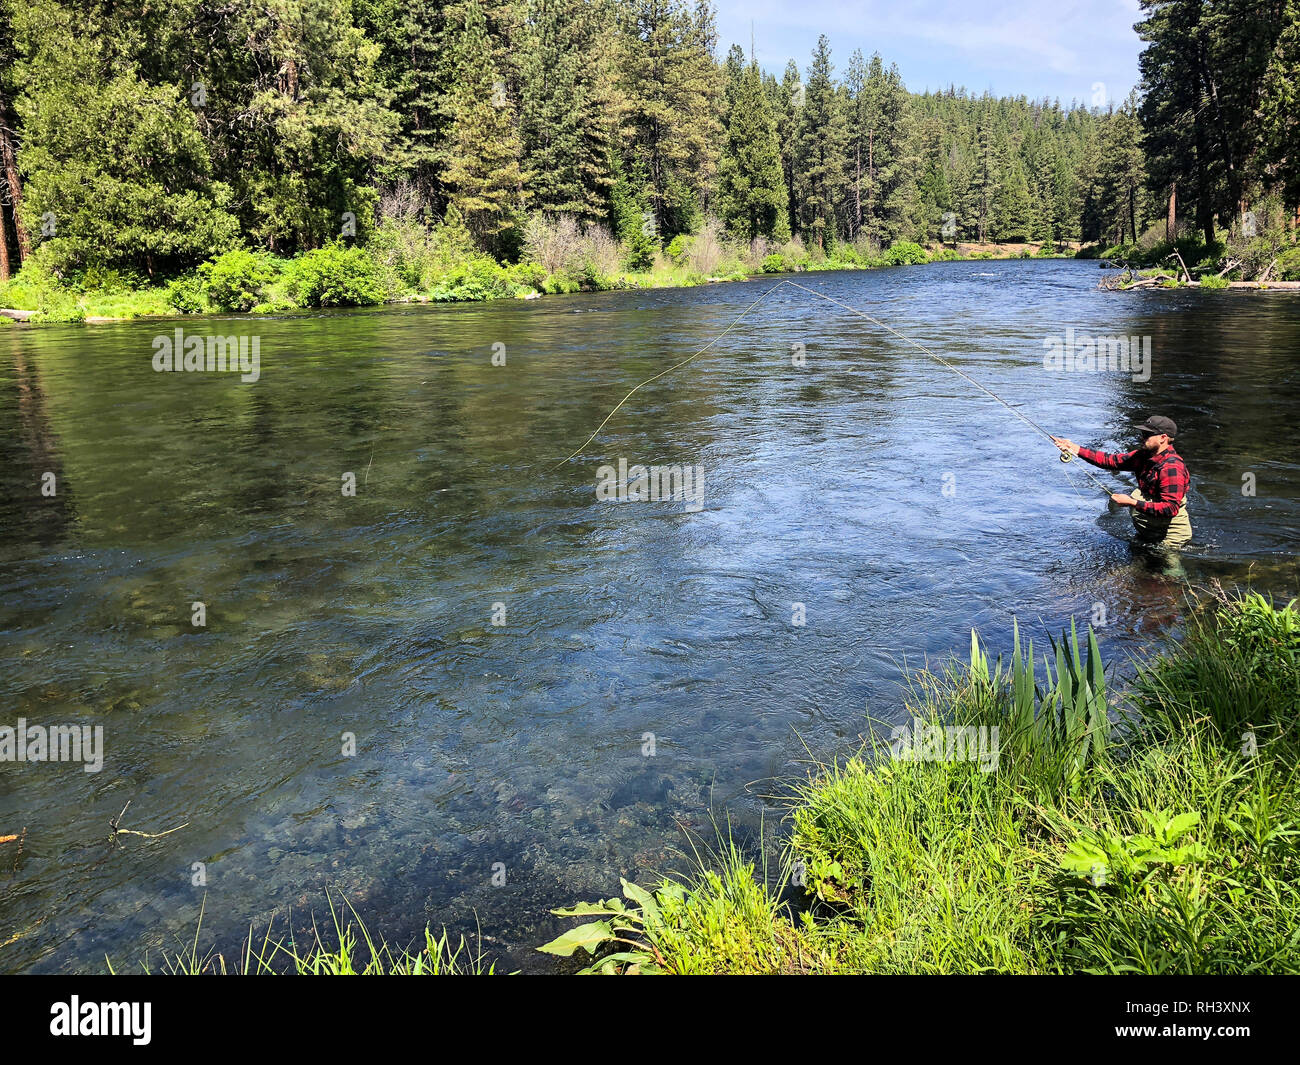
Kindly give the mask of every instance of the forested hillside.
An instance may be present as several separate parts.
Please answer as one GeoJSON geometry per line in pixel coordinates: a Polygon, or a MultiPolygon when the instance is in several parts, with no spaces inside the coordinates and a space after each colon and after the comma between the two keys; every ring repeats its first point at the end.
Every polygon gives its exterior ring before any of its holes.
{"type": "Polygon", "coordinates": [[[668,0],[280,0],[270,3],[163,0],[144,3],[3,0],[0,163],[5,168],[1,280],[39,247],[43,265],[61,275],[108,268],[150,280],[172,276],[233,248],[290,257],[337,242],[368,248],[388,225],[387,248],[417,225],[501,262],[536,261],[557,220],[618,243],[610,257],[625,269],[647,269],[677,236],[709,230],[712,239],[777,246],[794,239],[816,257],[849,245],[873,256],[897,242],[1137,243],[1153,225],[1198,234],[1208,246],[1223,236],[1293,242],[1300,173],[1297,167],[1300,0],[1141,0],[1142,88],[1117,104],[996,97],[959,88],[912,94],[881,40],[878,53],[839,54],[824,35],[811,56],[792,57],[780,76],[761,70],[743,46],[719,41],[710,4],[668,0]]]}

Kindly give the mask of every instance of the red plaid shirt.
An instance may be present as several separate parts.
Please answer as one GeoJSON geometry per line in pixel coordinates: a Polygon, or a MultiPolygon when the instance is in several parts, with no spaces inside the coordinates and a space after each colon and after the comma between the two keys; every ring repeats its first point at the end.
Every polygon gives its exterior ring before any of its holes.
{"type": "Polygon", "coordinates": [[[1183,503],[1190,486],[1190,478],[1183,460],[1172,447],[1157,455],[1142,448],[1123,453],[1107,453],[1079,447],[1079,457],[1103,469],[1131,471],[1136,475],[1139,487],[1146,500],[1136,503],[1136,509],[1155,516],[1170,518],[1176,516],[1183,503]]]}

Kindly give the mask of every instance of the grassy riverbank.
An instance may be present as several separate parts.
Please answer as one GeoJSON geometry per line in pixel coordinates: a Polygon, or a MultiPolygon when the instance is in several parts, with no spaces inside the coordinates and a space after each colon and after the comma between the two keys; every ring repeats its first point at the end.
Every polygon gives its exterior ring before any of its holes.
{"type": "Polygon", "coordinates": [[[1300,900],[1300,788],[1296,722],[1300,707],[1300,614],[1293,603],[1279,610],[1252,595],[1198,613],[1180,642],[1144,667],[1123,694],[1109,698],[1111,723],[1104,728],[1097,710],[1106,697],[1097,662],[1066,639],[1052,654],[1052,676],[1031,678],[1027,659],[997,671],[976,646],[970,662],[915,679],[909,703],[914,722],[1000,728],[997,767],[990,772],[978,760],[904,759],[882,748],[819,769],[795,792],[785,868],[761,872],[729,845],[710,872],[648,892],[627,884],[624,897],[575,908],[587,921],[543,949],[563,956],[619,948],[593,968],[684,973],[1122,973],[1300,972],[1300,947],[1292,925],[1300,900]]]}
{"type": "Polygon", "coordinates": [[[477,251],[467,229],[454,217],[431,227],[412,219],[384,223],[367,234],[362,242],[343,240],[290,259],[238,249],[214,256],[193,271],[166,280],[100,267],[69,274],[55,268],[37,250],[15,278],[0,286],[0,308],[21,312],[33,324],[128,319],[135,317],[217,313],[272,313],[304,308],[377,305],[385,303],[472,301],[615,289],[683,287],[789,272],[871,268],[965,259],[1053,257],[1051,245],[967,245],[926,247],[904,241],[882,250],[864,242],[807,248],[798,238],[777,244],[760,239],[746,245],[729,240],[716,224],[705,224],[693,235],[675,237],[666,247],[631,250],[599,226],[581,226],[565,216],[537,219],[529,226],[519,262],[506,265],[477,251]]]}

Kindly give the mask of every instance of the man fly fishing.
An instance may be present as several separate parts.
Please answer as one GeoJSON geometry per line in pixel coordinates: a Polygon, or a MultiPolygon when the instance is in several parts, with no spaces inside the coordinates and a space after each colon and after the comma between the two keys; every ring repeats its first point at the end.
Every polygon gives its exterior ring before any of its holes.
{"type": "Polygon", "coordinates": [[[1192,531],[1187,514],[1186,497],[1190,484],[1189,474],[1183,460],[1174,449],[1172,442],[1178,433],[1174,420],[1161,416],[1150,416],[1136,429],[1142,441],[1140,447],[1128,452],[1108,453],[1081,447],[1068,439],[1053,436],[1052,441],[1064,453],[1075,455],[1102,469],[1125,471],[1135,474],[1139,487],[1132,494],[1114,493],[1109,498],[1119,506],[1133,508],[1131,516],[1139,543],[1175,551],[1190,542],[1192,531]]]}

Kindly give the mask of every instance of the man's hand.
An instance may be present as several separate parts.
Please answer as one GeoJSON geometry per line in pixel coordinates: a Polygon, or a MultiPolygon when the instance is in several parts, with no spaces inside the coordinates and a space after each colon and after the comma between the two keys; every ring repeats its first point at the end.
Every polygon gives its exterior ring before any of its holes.
{"type": "Polygon", "coordinates": [[[1056,446],[1064,452],[1077,456],[1081,447],[1068,439],[1052,436],[1051,439],[1056,446]]]}
{"type": "Polygon", "coordinates": [[[1125,494],[1115,493],[1110,496],[1111,501],[1121,506],[1136,506],[1137,501],[1129,495],[1125,494]]]}

